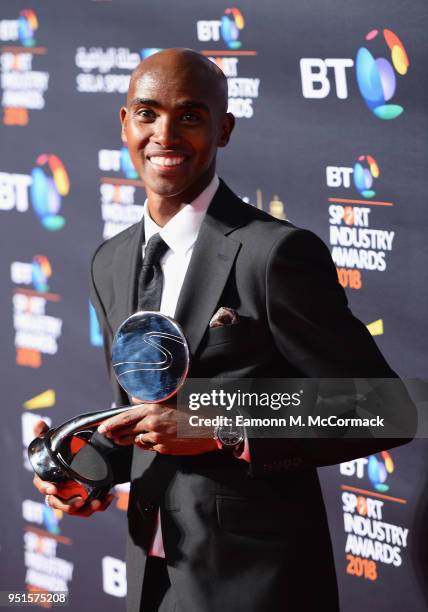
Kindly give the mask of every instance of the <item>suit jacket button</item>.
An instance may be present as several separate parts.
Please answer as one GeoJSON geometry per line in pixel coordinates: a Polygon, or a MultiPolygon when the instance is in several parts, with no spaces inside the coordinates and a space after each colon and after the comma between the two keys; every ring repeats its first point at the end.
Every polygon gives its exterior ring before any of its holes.
{"type": "Polygon", "coordinates": [[[145,515],[149,515],[155,512],[155,507],[153,503],[148,503],[148,504],[144,506],[142,510],[145,515]]]}

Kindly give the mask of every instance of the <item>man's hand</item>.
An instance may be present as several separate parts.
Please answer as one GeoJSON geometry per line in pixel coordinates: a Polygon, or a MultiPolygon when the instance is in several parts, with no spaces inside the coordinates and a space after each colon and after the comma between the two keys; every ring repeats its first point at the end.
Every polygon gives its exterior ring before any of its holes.
{"type": "MultiPolygon", "coordinates": [[[[72,481],[63,485],[56,485],[53,483],[45,481],[35,474],[33,479],[33,483],[40,493],[45,496],[45,500],[50,507],[60,510],[68,514],[84,517],[89,517],[95,512],[105,510],[110,504],[114,497],[111,493],[103,502],[96,500],[92,501],[84,510],[80,510],[85,502],[81,495],[76,494],[76,483],[72,481]]],[[[43,421],[41,420],[34,425],[33,432],[36,437],[43,437],[50,427],[43,421]]]]}
{"type": "Polygon", "coordinates": [[[177,437],[179,423],[188,427],[188,417],[175,408],[167,404],[141,404],[138,399],[132,397],[132,402],[139,405],[105,421],[98,428],[98,432],[104,435],[118,445],[126,445],[137,444],[141,449],[156,451],[163,454],[180,455],[195,455],[218,450],[217,442],[210,436],[198,438],[194,437],[182,438],[177,437]]]}

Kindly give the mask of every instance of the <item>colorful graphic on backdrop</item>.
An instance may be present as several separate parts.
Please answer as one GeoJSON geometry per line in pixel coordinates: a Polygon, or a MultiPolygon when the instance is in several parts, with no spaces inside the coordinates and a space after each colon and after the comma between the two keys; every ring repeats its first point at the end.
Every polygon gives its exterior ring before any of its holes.
{"type": "Polygon", "coordinates": [[[385,494],[389,487],[385,484],[388,474],[392,474],[395,468],[391,454],[385,450],[378,454],[364,457],[340,464],[339,468],[342,478],[346,478],[341,486],[341,493],[345,544],[344,549],[346,561],[344,568],[347,574],[356,578],[374,581],[380,579],[382,567],[388,566],[399,568],[406,560],[406,552],[409,536],[409,528],[397,523],[397,507],[404,507],[407,503],[406,499],[385,494]],[[369,480],[374,491],[363,488],[369,480]]]}
{"type": "Polygon", "coordinates": [[[409,67],[409,59],[403,44],[396,34],[389,29],[379,30],[375,29],[366,34],[366,41],[370,43],[383,37],[384,41],[389,49],[391,56],[391,61],[383,57],[375,58],[367,47],[362,47],[358,50],[356,58],[356,76],[360,92],[369,109],[380,119],[391,120],[401,115],[404,109],[401,105],[387,103],[395,96],[397,84],[396,73],[400,76],[406,75],[409,67]]]}
{"type": "Polygon", "coordinates": [[[103,239],[110,238],[131,225],[140,221],[143,213],[143,203],[146,195],[142,189],[143,185],[132,163],[127,147],[123,145],[122,149],[101,149],[98,153],[98,168],[104,173],[100,180],[100,194],[102,219],[104,223],[103,232],[103,239]]]}
{"type": "Polygon", "coordinates": [[[34,11],[30,9],[25,9],[20,12],[18,20],[18,33],[19,39],[23,45],[23,46],[28,47],[34,46],[36,42],[34,34],[39,25],[37,17],[34,11]]]}
{"type": "Polygon", "coordinates": [[[153,48],[142,48],[140,52],[141,60],[143,60],[158,52],[162,50],[163,49],[155,47],[153,48]]]}
{"type": "Polygon", "coordinates": [[[53,154],[42,154],[37,157],[35,166],[30,175],[13,172],[0,172],[0,210],[9,211],[14,209],[18,212],[27,212],[30,202],[35,213],[44,228],[50,231],[56,231],[62,229],[65,224],[65,218],[58,214],[62,205],[62,198],[69,194],[70,182],[67,171],[59,157],[53,154]]]}
{"type": "Polygon", "coordinates": [[[70,188],[70,181],[66,170],[62,162],[57,155],[50,154],[40,154],[36,161],[36,167],[32,170],[31,200],[33,208],[42,224],[47,230],[54,231],[62,229],[65,223],[65,218],[58,214],[61,208],[62,202],[62,198],[68,195],[70,188]]]}
{"type": "Polygon", "coordinates": [[[47,281],[52,274],[52,269],[49,260],[45,256],[41,255],[34,255],[32,263],[32,282],[35,289],[40,292],[45,292],[49,290],[49,286],[47,281]]]}
{"type": "Polygon", "coordinates": [[[373,155],[365,154],[359,156],[353,167],[337,166],[326,166],[326,183],[328,188],[346,190],[351,188],[353,184],[362,200],[350,197],[345,192],[338,197],[328,197],[329,209],[329,243],[333,259],[336,265],[340,283],[346,288],[360,290],[363,286],[363,271],[371,271],[384,272],[387,268],[387,256],[392,251],[395,234],[394,230],[372,228],[372,224],[382,210],[387,210],[394,206],[393,202],[372,199],[376,194],[373,183],[380,177],[380,167],[373,155]]]}
{"type": "Polygon", "coordinates": [[[138,179],[139,177],[130,157],[129,151],[127,147],[123,146],[120,151],[120,163],[121,169],[126,178],[131,179],[138,179]]]}
{"type": "Polygon", "coordinates": [[[354,184],[360,195],[367,199],[372,198],[377,194],[372,188],[374,180],[378,178],[380,174],[379,166],[374,158],[370,155],[360,155],[353,169],[353,174],[354,184]]]}
{"type": "Polygon", "coordinates": [[[221,34],[223,39],[230,49],[237,49],[241,48],[242,44],[239,40],[240,31],[244,28],[245,24],[243,16],[239,9],[235,8],[226,8],[224,14],[221,19],[221,34]]]}
{"type": "Polygon", "coordinates": [[[244,15],[237,7],[226,9],[221,19],[201,20],[196,21],[196,32],[197,40],[202,43],[213,43],[213,49],[203,49],[199,51],[219,66],[226,76],[228,81],[228,110],[234,114],[236,118],[252,118],[254,114],[254,102],[259,96],[260,78],[240,76],[241,62],[245,67],[252,66],[251,58],[258,54],[255,50],[242,49],[243,45],[239,37],[245,25],[244,15]],[[226,42],[227,49],[219,49],[219,43],[226,42]]]}
{"type": "Polygon", "coordinates": [[[69,537],[62,535],[60,525],[63,518],[63,512],[48,507],[40,501],[35,501],[31,499],[24,499],[22,503],[22,513],[24,532],[24,545],[25,581],[26,589],[30,592],[50,592],[59,591],[67,593],[73,576],[74,563],[62,557],[61,546],[69,546],[73,543],[69,537]]]}
{"type": "Polygon", "coordinates": [[[89,334],[90,342],[92,346],[100,347],[103,346],[103,339],[101,331],[96,312],[91,302],[89,302],[89,334]]]}
{"type": "Polygon", "coordinates": [[[58,350],[58,341],[62,333],[62,319],[46,313],[47,303],[58,303],[62,298],[56,293],[47,292],[49,288],[47,282],[52,275],[52,267],[49,260],[43,255],[35,255],[31,263],[14,261],[11,265],[11,280],[16,285],[24,285],[25,287],[16,287],[13,296],[13,317],[15,333],[16,361],[17,365],[35,368],[39,368],[42,364],[42,354],[55,355],[58,350]]]}
{"type": "Polygon", "coordinates": [[[367,469],[368,476],[374,487],[377,491],[384,492],[389,491],[389,485],[385,482],[389,473],[390,475],[394,470],[394,464],[390,454],[386,451],[382,451],[379,455],[372,455],[369,457],[367,469]]]}
{"type": "MultiPolygon", "coordinates": [[[[391,62],[383,57],[375,58],[368,48],[362,47],[358,49],[355,62],[356,78],[359,91],[367,106],[377,118],[385,120],[395,119],[403,113],[404,107],[398,104],[388,103],[395,95],[397,87],[397,80],[396,73],[399,77],[406,75],[410,64],[409,59],[403,44],[397,35],[389,29],[379,30],[374,28],[365,37],[370,46],[382,40],[381,52],[384,53],[384,42],[391,52],[391,62]]],[[[323,58],[305,57],[300,59],[300,72],[303,97],[311,99],[325,99],[334,91],[338,99],[347,99],[349,95],[348,77],[350,68],[354,67],[354,60],[350,58],[323,58]]]]}
{"type": "Polygon", "coordinates": [[[384,334],[384,324],[383,319],[376,319],[376,320],[366,325],[366,326],[368,330],[372,336],[379,336],[384,334]]]}
{"type": "Polygon", "coordinates": [[[23,407],[27,410],[44,409],[54,407],[56,400],[56,393],[54,389],[46,389],[45,391],[41,392],[27,400],[23,403],[23,407]]]}
{"type": "Polygon", "coordinates": [[[34,10],[27,8],[21,10],[17,19],[4,19],[0,21],[0,42],[19,43],[15,46],[6,45],[1,48],[0,61],[2,75],[1,80],[2,97],[1,102],[3,110],[3,124],[11,126],[26,126],[29,122],[29,110],[42,110],[45,106],[45,95],[47,91],[50,77],[49,72],[36,70],[33,69],[33,60],[47,54],[46,47],[36,46],[35,32],[39,27],[39,20],[34,10]]]}

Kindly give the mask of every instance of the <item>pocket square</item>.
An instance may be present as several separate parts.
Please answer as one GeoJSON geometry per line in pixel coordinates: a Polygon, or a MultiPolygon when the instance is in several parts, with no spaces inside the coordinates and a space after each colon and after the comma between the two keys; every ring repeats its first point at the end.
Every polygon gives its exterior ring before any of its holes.
{"type": "Polygon", "coordinates": [[[235,310],[227,307],[220,307],[214,315],[210,321],[209,326],[211,328],[229,325],[237,324],[239,321],[239,317],[235,310]]]}

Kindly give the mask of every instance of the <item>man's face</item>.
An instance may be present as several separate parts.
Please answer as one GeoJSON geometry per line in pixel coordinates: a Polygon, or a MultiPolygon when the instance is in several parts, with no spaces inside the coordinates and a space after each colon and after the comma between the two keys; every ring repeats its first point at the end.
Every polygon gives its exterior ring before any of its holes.
{"type": "Polygon", "coordinates": [[[219,101],[212,84],[208,83],[199,70],[188,66],[179,67],[162,64],[142,73],[131,88],[128,100],[128,106],[121,109],[122,139],[127,145],[134,165],[144,183],[149,199],[151,194],[183,202],[190,202],[210,182],[215,170],[216,147],[226,146],[233,126],[233,117],[221,112],[219,101]]]}

